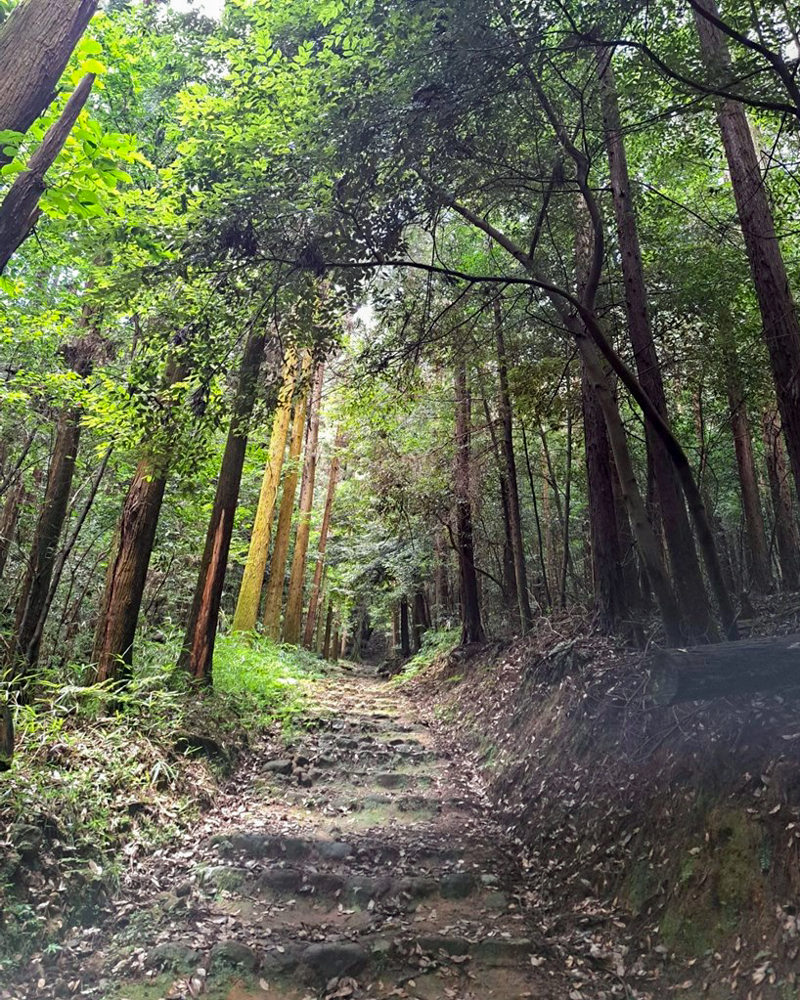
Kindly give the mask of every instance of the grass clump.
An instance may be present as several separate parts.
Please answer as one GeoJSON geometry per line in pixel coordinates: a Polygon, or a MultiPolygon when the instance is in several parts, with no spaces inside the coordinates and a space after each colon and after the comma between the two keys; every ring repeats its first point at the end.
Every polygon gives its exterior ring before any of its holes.
{"type": "Polygon", "coordinates": [[[445,628],[428,630],[423,637],[419,652],[408,661],[403,672],[394,678],[394,684],[402,685],[426,670],[438,659],[449,654],[460,642],[460,631],[456,629],[445,628]]]}

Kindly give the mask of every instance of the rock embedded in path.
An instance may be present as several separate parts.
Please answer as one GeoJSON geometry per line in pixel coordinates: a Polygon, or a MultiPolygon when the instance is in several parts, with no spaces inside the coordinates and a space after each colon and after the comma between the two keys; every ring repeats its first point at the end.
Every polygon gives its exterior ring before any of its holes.
{"type": "Polygon", "coordinates": [[[201,954],[188,943],[179,941],[168,941],[155,946],[148,954],[145,961],[146,967],[178,973],[189,972],[197,966],[201,959],[201,954]]]}
{"type": "Polygon", "coordinates": [[[301,963],[307,967],[318,981],[323,983],[329,980],[346,975],[358,975],[368,964],[368,956],[365,950],[357,944],[349,942],[328,942],[310,945],[302,954],[301,963]]]}
{"type": "Polygon", "coordinates": [[[234,939],[219,942],[213,946],[210,957],[212,969],[216,969],[221,965],[242,968],[252,972],[256,970],[261,963],[258,955],[254,949],[234,939]]]}
{"type": "Polygon", "coordinates": [[[400,788],[405,787],[408,783],[408,775],[398,772],[380,772],[375,777],[375,781],[379,786],[390,789],[400,788]]]}
{"type": "Polygon", "coordinates": [[[277,759],[269,761],[264,764],[263,769],[268,772],[287,776],[291,774],[293,769],[293,761],[290,759],[277,759]]]}
{"type": "Polygon", "coordinates": [[[467,872],[457,872],[444,875],[440,880],[439,886],[439,890],[442,897],[448,899],[463,899],[472,894],[476,887],[476,881],[473,875],[467,872]]]}

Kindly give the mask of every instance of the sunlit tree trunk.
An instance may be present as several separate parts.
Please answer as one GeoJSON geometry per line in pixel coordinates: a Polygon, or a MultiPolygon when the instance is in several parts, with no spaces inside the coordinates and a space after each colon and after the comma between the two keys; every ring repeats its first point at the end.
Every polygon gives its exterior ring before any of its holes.
{"type": "Polygon", "coordinates": [[[74,49],[98,6],[98,0],[22,0],[0,28],[0,131],[9,130],[24,133],[53,100],[59,80],[74,49]]]}
{"type": "Polygon", "coordinates": [[[95,78],[93,74],[87,74],[75,89],[58,119],[50,127],[41,143],[31,157],[25,170],[17,174],[0,205],[0,275],[14,253],[31,232],[40,214],[39,201],[45,189],[45,175],[62,149],[75,123],[87,100],[95,78]]]}
{"type": "Polygon", "coordinates": [[[305,426],[306,404],[307,393],[304,391],[295,404],[288,460],[290,464],[284,477],[283,489],[272,557],[270,561],[269,576],[267,584],[263,622],[266,633],[277,641],[281,636],[280,621],[285,580],[285,572],[290,542],[291,526],[299,474],[298,465],[302,448],[305,426]]]}
{"type": "Polygon", "coordinates": [[[324,373],[324,367],[321,363],[316,370],[311,393],[309,428],[306,441],[303,476],[296,532],[283,625],[283,639],[285,643],[298,644],[300,638],[307,551],[309,539],[314,495],[320,422],[320,412],[324,373]]]}
{"type": "MultiPolygon", "coordinates": [[[[768,350],[790,463],[796,486],[800,493],[800,324],[793,299],[758,155],[744,107],[738,102],[729,99],[718,101],[717,115],[746,249],[762,320],[762,331],[768,350]]],[[[697,12],[695,20],[703,54],[710,69],[724,75],[730,71],[730,58],[725,37],[718,28],[697,12]]],[[[715,0],[700,0],[701,7],[712,15],[719,16],[715,0]]]]}
{"type": "Polygon", "coordinates": [[[238,595],[232,626],[234,631],[250,631],[256,626],[269,548],[270,537],[280,480],[292,407],[292,398],[295,391],[297,358],[291,349],[285,358],[282,383],[272,429],[268,457],[263,478],[243,576],[238,595]]]}
{"type": "Polygon", "coordinates": [[[792,591],[800,589],[800,538],[794,513],[789,478],[781,433],[780,418],[777,409],[770,407],[762,414],[762,432],[775,524],[775,534],[783,588],[792,591]]]}
{"type": "Polygon", "coordinates": [[[467,643],[486,641],[481,616],[477,576],[474,563],[472,516],[470,494],[470,452],[471,448],[470,403],[465,362],[458,362],[455,373],[455,443],[456,447],[455,470],[456,532],[460,570],[462,610],[462,642],[467,643]]]}
{"type": "MultiPolygon", "coordinates": [[[[640,383],[665,422],[669,421],[661,369],[653,338],[638,233],[610,53],[602,52],[598,60],[605,143],[609,163],[611,184],[620,250],[627,323],[640,383]]],[[[671,565],[682,614],[691,635],[696,638],[706,637],[712,627],[711,608],[703,580],[680,484],[675,467],[662,440],[650,424],[645,424],[646,436],[671,565]]]]}
{"type": "Polygon", "coordinates": [[[0,520],[0,577],[2,577],[16,529],[22,501],[25,495],[25,487],[21,478],[10,490],[5,502],[0,520]]]}
{"type": "Polygon", "coordinates": [[[236,509],[238,501],[250,422],[255,400],[258,376],[263,358],[266,338],[265,332],[252,332],[248,338],[241,362],[229,429],[192,604],[189,614],[179,665],[188,670],[195,682],[210,684],[219,610],[221,603],[236,509]]]}
{"type": "Polygon", "coordinates": [[[339,453],[344,441],[343,435],[340,429],[337,433],[330,465],[327,490],[320,531],[317,558],[309,602],[304,635],[304,644],[307,648],[311,648],[320,599],[320,593],[333,506],[338,478],[340,457],[339,453]]]}

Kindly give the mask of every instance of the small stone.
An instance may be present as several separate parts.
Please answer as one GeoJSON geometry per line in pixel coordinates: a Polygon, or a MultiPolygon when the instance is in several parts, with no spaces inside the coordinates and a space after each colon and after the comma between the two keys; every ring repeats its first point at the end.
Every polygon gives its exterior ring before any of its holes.
{"type": "Polygon", "coordinates": [[[500,880],[497,875],[484,873],[480,877],[481,884],[487,887],[494,887],[500,885],[500,880]]]}
{"type": "Polygon", "coordinates": [[[259,879],[259,885],[276,892],[284,893],[293,893],[297,891],[302,883],[302,876],[301,872],[287,868],[275,868],[264,872],[259,879]]]}
{"type": "Polygon", "coordinates": [[[250,947],[232,939],[219,942],[212,948],[210,957],[212,966],[225,965],[245,968],[249,971],[254,971],[260,966],[260,960],[256,952],[250,947]]]}
{"type": "Polygon", "coordinates": [[[473,946],[473,953],[476,959],[485,965],[492,967],[512,966],[527,963],[529,954],[532,950],[532,943],[530,939],[523,938],[517,939],[487,938],[473,946]]]}
{"type": "Polygon", "coordinates": [[[9,828],[8,836],[15,849],[22,858],[27,861],[31,860],[38,855],[42,847],[44,839],[43,831],[39,827],[26,823],[15,823],[9,828]]]}
{"type": "Polygon", "coordinates": [[[240,887],[246,880],[249,874],[247,868],[221,865],[207,869],[202,874],[202,883],[224,890],[234,890],[240,887]]]}
{"type": "Polygon", "coordinates": [[[297,783],[301,787],[310,787],[313,785],[313,781],[308,773],[304,771],[296,772],[297,783]]]}
{"type": "Polygon", "coordinates": [[[408,775],[397,772],[383,772],[375,775],[375,782],[382,787],[391,789],[404,787],[408,782],[408,775]]]}
{"type": "Polygon", "coordinates": [[[296,754],[294,758],[294,763],[295,767],[300,768],[304,768],[308,766],[310,762],[309,758],[302,754],[296,754]]]}

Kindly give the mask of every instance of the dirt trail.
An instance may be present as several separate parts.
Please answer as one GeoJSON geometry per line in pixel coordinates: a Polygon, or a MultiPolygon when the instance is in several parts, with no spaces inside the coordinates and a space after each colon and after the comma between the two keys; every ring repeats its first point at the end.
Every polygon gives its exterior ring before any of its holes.
{"type": "Polygon", "coordinates": [[[375,678],[374,669],[343,666],[310,685],[311,710],[280,756],[255,758],[223,801],[205,818],[198,841],[173,846],[133,870],[110,927],[89,938],[79,993],[108,1000],[159,1000],[201,996],[217,1000],[389,997],[511,1000],[564,996],[558,983],[539,967],[539,940],[514,900],[515,874],[475,778],[434,737],[409,700],[394,687],[375,678]]]}

